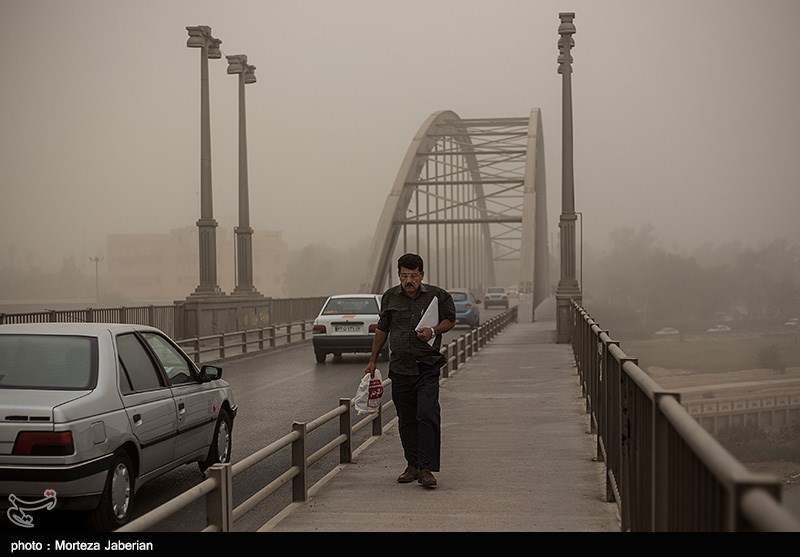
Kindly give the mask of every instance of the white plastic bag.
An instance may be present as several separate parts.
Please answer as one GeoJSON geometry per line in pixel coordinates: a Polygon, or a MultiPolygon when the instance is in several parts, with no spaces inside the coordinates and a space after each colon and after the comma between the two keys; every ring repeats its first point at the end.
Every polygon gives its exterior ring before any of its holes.
{"type": "Polygon", "coordinates": [[[370,374],[364,374],[358,386],[354,399],[354,406],[356,411],[360,415],[377,412],[380,407],[383,393],[382,379],[380,371],[376,369],[374,373],[374,377],[370,378],[370,374]]]}

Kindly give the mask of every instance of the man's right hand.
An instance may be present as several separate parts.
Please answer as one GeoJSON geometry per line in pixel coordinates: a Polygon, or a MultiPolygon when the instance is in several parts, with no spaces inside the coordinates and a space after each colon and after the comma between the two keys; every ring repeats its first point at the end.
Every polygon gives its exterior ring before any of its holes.
{"type": "Polygon", "coordinates": [[[370,360],[365,369],[364,374],[370,374],[370,378],[374,378],[374,373],[377,367],[377,363],[371,360],[370,360]]]}

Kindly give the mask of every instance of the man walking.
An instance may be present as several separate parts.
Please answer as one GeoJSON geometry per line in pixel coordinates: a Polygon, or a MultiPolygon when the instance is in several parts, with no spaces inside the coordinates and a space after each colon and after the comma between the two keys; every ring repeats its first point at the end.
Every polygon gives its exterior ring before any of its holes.
{"type": "Polygon", "coordinates": [[[364,373],[374,376],[378,358],[388,338],[390,345],[389,377],[392,383],[392,399],[397,412],[399,433],[407,466],[397,481],[403,484],[417,480],[423,487],[434,488],[438,482],[432,473],[440,470],[441,424],[439,397],[439,383],[440,369],[447,361],[441,353],[441,335],[453,328],[456,319],[454,301],[447,291],[434,285],[424,284],[424,260],[417,254],[407,253],[398,259],[399,285],[391,287],[383,294],[379,321],[375,332],[370,359],[364,373]],[[426,320],[421,321],[427,310],[426,320]]]}

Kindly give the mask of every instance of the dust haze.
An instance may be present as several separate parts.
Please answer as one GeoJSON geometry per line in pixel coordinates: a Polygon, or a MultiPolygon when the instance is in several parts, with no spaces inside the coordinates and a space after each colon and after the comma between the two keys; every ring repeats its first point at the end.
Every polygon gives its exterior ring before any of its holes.
{"type": "MultiPolygon", "coordinates": [[[[288,272],[309,279],[302,289],[295,280],[285,295],[315,295],[348,288],[351,271],[364,264],[362,246],[369,242],[405,152],[421,124],[432,112],[449,109],[463,118],[524,116],[538,106],[543,116],[551,245],[557,245],[561,178],[561,76],[557,74],[558,12],[575,11],[573,87],[576,210],[581,212],[586,263],[614,252],[616,230],[648,231],[650,246],[680,258],[723,257],[724,246],[736,245],[740,253],[759,253],[779,240],[795,258],[788,275],[797,278],[798,208],[800,204],[800,66],[795,58],[800,50],[800,3],[789,0],[571,1],[342,0],[338,2],[162,0],[2,0],[0,35],[0,265],[0,299],[11,297],[8,270],[78,276],[82,295],[94,290],[95,257],[106,255],[108,235],[158,233],[194,225],[199,217],[200,70],[198,49],[186,48],[187,26],[208,25],[221,41],[222,59],[209,62],[214,219],[229,230],[237,225],[238,143],[237,78],[226,74],[226,55],[246,53],[258,80],[246,88],[250,221],[254,230],[279,231],[289,250],[288,272]],[[310,253],[327,254],[327,262],[341,271],[331,275],[310,253]]],[[[48,281],[24,296],[48,297],[48,281]]],[[[586,283],[598,285],[603,278],[589,275],[586,283]]]]}

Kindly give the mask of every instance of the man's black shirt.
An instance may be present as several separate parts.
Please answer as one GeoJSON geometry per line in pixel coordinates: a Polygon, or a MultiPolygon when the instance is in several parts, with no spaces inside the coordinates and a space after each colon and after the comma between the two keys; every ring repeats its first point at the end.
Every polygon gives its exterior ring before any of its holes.
{"type": "Polygon", "coordinates": [[[382,297],[380,317],[377,328],[389,334],[389,340],[391,353],[389,371],[404,375],[418,375],[417,363],[445,365],[447,359],[441,353],[441,335],[437,335],[432,346],[418,339],[414,330],[434,297],[438,299],[439,322],[445,319],[455,322],[455,305],[451,295],[445,290],[433,285],[421,284],[418,290],[416,298],[412,299],[403,293],[402,286],[398,285],[387,290],[382,297]]]}

